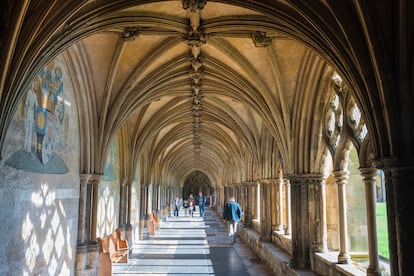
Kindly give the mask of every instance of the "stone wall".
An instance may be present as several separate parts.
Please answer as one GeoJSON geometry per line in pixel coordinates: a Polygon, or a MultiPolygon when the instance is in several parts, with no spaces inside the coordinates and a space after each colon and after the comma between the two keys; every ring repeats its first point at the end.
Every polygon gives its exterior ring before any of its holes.
{"type": "Polygon", "coordinates": [[[98,191],[98,203],[97,232],[96,237],[102,237],[111,234],[119,224],[119,214],[120,192],[119,165],[119,153],[118,144],[115,140],[111,145],[107,156],[103,175],[99,184],[98,191]]]}
{"type": "Polygon", "coordinates": [[[0,244],[0,275],[73,275],[76,248],[79,190],[79,143],[77,110],[71,82],[62,58],[58,56],[40,72],[30,86],[13,118],[7,133],[0,163],[0,222],[2,226],[3,238],[0,244]]]}

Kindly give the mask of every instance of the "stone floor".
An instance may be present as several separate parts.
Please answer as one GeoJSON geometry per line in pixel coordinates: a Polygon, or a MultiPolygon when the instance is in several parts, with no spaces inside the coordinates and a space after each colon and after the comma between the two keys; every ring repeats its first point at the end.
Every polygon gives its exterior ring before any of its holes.
{"type": "Polygon", "coordinates": [[[179,217],[167,217],[160,222],[160,229],[148,240],[141,240],[134,244],[132,250],[128,264],[113,264],[113,275],[195,275],[205,275],[248,276],[273,275],[272,271],[239,239],[236,244],[231,245],[223,221],[214,210],[206,208],[204,219],[200,217],[197,209],[193,217],[186,216],[182,211],[179,217]]]}

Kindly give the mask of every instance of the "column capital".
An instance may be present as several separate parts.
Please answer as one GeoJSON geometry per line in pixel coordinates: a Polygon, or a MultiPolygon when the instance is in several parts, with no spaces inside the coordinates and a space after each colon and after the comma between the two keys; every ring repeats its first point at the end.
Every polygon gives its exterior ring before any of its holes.
{"type": "Polygon", "coordinates": [[[81,185],[90,184],[99,184],[100,180],[103,175],[104,174],[90,174],[82,173],[84,174],[80,174],[80,183],[81,185]]]}
{"type": "Polygon", "coordinates": [[[125,185],[126,184],[127,185],[133,183],[133,178],[132,178],[126,177],[128,178],[123,178],[121,182],[121,183],[125,185]]]}
{"type": "Polygon", "coordinates": [[[241,186],[241,183],[232,183],[228,185],[230,186],[228,187],[231,187],[236,188],[241,186]]]}
{"type": "Polygon", "coordinates": [[[333,171],[332,173],[334,174],[335,178],[337,184],[346,184],[347,180],[349,176],[349,171],[345,170],[341,170],[339,171],[333,171]]]}
{"type": "Polygon", "coordinates": [[[327,177],[321,174],[305,173],[307,174],[301,174],[289,175],[285,177],[292,182],[292,185],[296,184],[297,185],[317,184],[324,183],[327,177]]]}
{"type": "Polygon", "coordinates": [[[80,183],[81,185],[85,185],[88,184],[89,179],[90,175],[91,174],[80,174],[79,177],[80,183]]]}
{"type": "Polygon", "coordinates": [[[276,179],[263,179],[259,181],[260,183],[265,184],[272,184],[276,183],[276,179]]]}
{"type": "Polygon", "coordinates": [[[248,186],[256,186],[257,185],[257,181],[246,181],[242,183],[243,185],[248,186]]]}
{"type": "Polygon", "coordinates": [[[409,160],[400,160],[399,158],[395,157],[386,157],[384,158],[380,158],[375,160],[375,166],[380,169],[384,170],[394,170],[392,171],[399,170],[414,170],[414,157],[409,160]]]}
{"type": "Polygon", "coordinates": [[[373,167],[363,167],[358,169],[360,170],[362,176],[363,176],[365,181],[375,181],[375,178],[378,174],[378,169],[373,167]]]}

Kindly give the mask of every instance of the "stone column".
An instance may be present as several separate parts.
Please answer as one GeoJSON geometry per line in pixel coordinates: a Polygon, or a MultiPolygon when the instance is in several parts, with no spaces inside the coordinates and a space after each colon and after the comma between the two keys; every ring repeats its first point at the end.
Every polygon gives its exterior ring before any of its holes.
{"type": "Polygon", "coordinates": [[[284,213],[283,190],[283,182],[284,184],[283,178],[280,174],[279,177],[276,181],[277,197],[276,196],[277,212],[277,223],[276,230],[278,231],[282,231],[283,229],[284,222],[283,215],[284,217],[284,213]]]}
{"type": "Polygon", "coordinates": [[[85,227],[86,240],[89,242],[91,239],[91,233],[92,215],[92,207],[93,189],[93,185],[90,179],[94,176],[93,175],[89,175],[86,186],[86,200],[85,227]]]}
{"type": "Polygon", "coordinates": [[[309,175],[300,175],[290,176],[291,179],[292,205],[292,258],[289,265],[293,268],[306,270],[310,268],[310,250],[309,227],[308,190],[308,179],[309,175]]]}
{"type": "Polygon", "coordinates": [[[130,205],[131,207],[131,189],[132,181],[127,179],[126,179],[121,183],[120,188],[120,195],[119,218],[119,226],[121,229],[130,247],[132,246],[132,226],[130,222],[131,218],[131,213],[130,215],[131,210],[130,205]]]}
{"type": "Polygon", "coordinates": [[[242,182],[240,186],[240,203],[244,214],[242,218],[243,225],[247,225],[245,224],[246,220],[246,206],[248,205],[247,200],[247,194],[246,183],[244,182],[242,182]]]}
{"type": "Polygon", "coordinates": [[[90,176],[89,174],[80,174],[80,187],[79,200],[78,223],[78,231],[76,251],[76,256],[75,267],[76,271],[81,271],[86,269],[88,264],[88,252],[87,254],[88,236],[86,230],[86,222],[87,224],[86,216],[88,197],[87,199],[88,194],[87,189],[88,184],[88,180],[90,176]]]}
{"type": "Polygon", "coordinates": [[[338,193],[338,202],[340,237],[340,252],[338,258],[338,264],[348,264],[350,260],[349,251],[348,253],[349,247],[348,237],[347,222],[347,212],[346,189],[346,185],[349,173],[348,171],[334,171],[335,180],[337,185],[338,193]]]}
{"type": "Polygon", "coordinates": [[[258,203],[258,182],[254,182],[250,187],[251,194],[252,196],[251,195],[252,202],[251,200],[252,206],[251,212],[252,216],[252,219],[260,220],[260,216],[259,215],[260,213],[258,209],[260,208],[260,205],[258,203]]]}
{"type": "Polygon", "coordinates": [[[149,206],[148,211],[151,212],[153,210],[157,210],[157,199],[158,193],[157,184],[153,183],[149,187],[149,189],[152,190],[152,194],[149,194],[148,200],[149,204],[149,206]]]}
{"type": "Polygon", "coordinates": [[[276,181],[273,180],[268,183],[269,187],[270,197],[270,200],[268,206],[270,212],[271,222],[271,233],[273,234],[274,231],[278,231],[279,221],[280,223],[279,216],[279,209],[280,211],[279,202],[278,185],[276,181]]]}
{"type": "Polygon", "coordinates": [[[291,216],[292,218],[291,209],[291,189],[290,180],[288,179],[284,179],[285,189],[285,202],[286,218],[285,231],[285,235],[290,235],[291,233],[291,216]]]}
{"type": "Polygon", "coordinates": [[[120,191],[119,210],[119,225],[125,225],[126,223],[126,217],[127,199],[128,195],[127,194],[127,185],[126,180],[122,180],[120,184],[120,188],[119,193],[120,191]]]}
{"type": "Polygon", "coordinates": [[[376,215],[376,182],[375,178],[377,175],[377,168],[360,168],[361,173],[364,178],[365,188],[366,203],[367,217],[368,237],[369,247],[369,266],[367,270],[367,275],[372,276],[379,276],[383,273],[380,271],[379,262],[378,243],[377,238],[376,215]]]}
{"type": "Polygon", "coordinates": [[[224,206],[229,199],[229,190],[230,188],[226,186],[225,185],[223,190],[224,194],[223,203],[222,205],[224,206]]]}
{"type": "Polygon", "coordinates": [[[249,190],[249,209],[250,219],[249,217],[250,225],[254,224],[253,223],[253,220],[258,219],[257,214],[257,182],[250,182],[250,184],[248,188],[249,190]]]}
{"type": "Polygon", "coordinates": [[[260,216],[260,240],[263,241],[271,241],[272,234],[271,221],[271,194],[270,183],[268,182],[261,182],[260,184],[261,189],[260,198],[260,211],[261,209],[260,216]]]}
{"type": "Polygon", "coordinates": [[[292,231],[292,255],[291,266],[295,268],[306,269],[310,268],[310,251],[323,252],[327,247],[326,215],[325,190],[325,180],[322,176],[313,174],[305,174],[301,175],[292,176],[292,208],[291,210],[289,181],[286,181],[286,188],[287,192],[286,196],[287,206],[287,219],[285,233],[289,233],[290,228],[292,231]],[[292,216],[292,227],[289,220],[292,216]]]}
{"type": "Polygon", "coordinates": [[[395,275],[398,276],[398,254],[396,232],[395,222],[396,220],[395,199],[394,192],[394,177],[391,169],[384,169],[385,184],[386,194],[386,203],[388,226],[388,238],[390,257],[390,267],[391,275],[395,275]]]}
{"type": "Polygon", "coordinates": [[[98,206],[98,201],[99,193],[98,188],[100,181],[102,175],[95,174],[90,180],[90,182],[92,185],[92,214],[91,223],[90,236],[90,240],[96,242],[96,232],[97,226],[98,206]]]}
{"type": "Polygon", "coordinates": [[[127,197],[127,215],[126,222],[130,224],[131,224],[131,215],[132,197],[132,187],[133,181],[131,180],[127,182],[126,187],[128,196],[127,197]]]}
{"type": "Polygon", "coordinates": [[[91,201],[92,205],[91,207],[92,213],[91,211],[90,234],[90,239],[88,245],[88,259],[89,267],[93,269],[98,269],[98,254],[99,256],[98,248],[98,244],[96,240],[96,236],[98,211],[98,187],[102,175],[98,174],[94,174],[90,179],[90,183],[92,187],[92,194],[91,201]]]}
{"type": "Polygon", "coordinates": [[[146,185],[141,185],[141,189],[140,208],[140,229],[139,233],[140,237],[140,240],[146,240],[150,238],[149,230],[148,217],[148,186],[146,185]]]}
{"type": "Polygon", "coordinates": [[[414,167],[413,160],[409,159],[406,163],[396,160],[382,160],[382,167],[387,176],[386,180],[387,192],[387,211],[389,235],[389,244],[392,275],[411,275],[413,270],[411,262],[414,260],[414,253],[412,248],[414,244],[414,224],[412,223],[414,211],[414,185],[412,184],[414,177],[414,167]]]}
{"type": "Polygon", "coordinates": [[[154,187],[156,187],[156,202],[155,204],[157,212],[160,212],[162,209],[162,191],[161,187],[162,188],[160,184],[158,184],[154,187]]]}
{"type": "Polygon", "coordinates": [[[243,210],[244,216],[244,225],[247,227],[251,227],[252,219],[251,209],[252,205],[251,197],[250,186],[251,186],[249,182],[244,182],[244,195],[245,201],[244,199],[245,204],[243,208],[245,209],[243,210]]]}
{"type": "Polygon", "coordinates": [[[220,186],[218,192],[219,200],[218,204],[219,203],[221,207],[223,207],[225,203],[224,187],[225,186],[220,186]]]}
{"type": "Polygon", "coordinates": [[[309,209],[310,241],[312,245],[312,251],[317,252],[323,252],[327,251],[327,239],[326,204],[326,195],[325,178],[321,175],[313,175],[308,178],[309,184],[309,195],[308,197],[309,209]]]}
{"type": "Polygon", "coordinates": [[[235,198],[236,202],[241,202],[239,201],[240,199],[238,196],[238,190],[237,185],[236,183],[232,183],[230,187],[230,192],[229,196],[233,195],[235,198]]]}
{"type": "Polygon", "coordinates": [[[226,197],[226,190],[225,186],[221,186],[220,192],[221,206],[223,207],[227,200],[226,197]]]}
{"type": "Polygon", "coordinates": [[[243,195],[244,195],[243,186],[243,184],[242,183],[238,183],[237,186],[237,193],[239,200],[239,202],[243,203],[242,208],[245,204],[243,202],[245,199],[243,195]]]}

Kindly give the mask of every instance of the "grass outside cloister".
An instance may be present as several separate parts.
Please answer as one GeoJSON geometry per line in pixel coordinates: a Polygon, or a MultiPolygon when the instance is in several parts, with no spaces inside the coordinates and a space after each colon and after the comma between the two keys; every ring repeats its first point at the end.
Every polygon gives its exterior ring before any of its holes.
{"type": "Polygon", "coordinates": [[[376,206],[377,212],[377,223],[378,243],[379,253],[380,257],[389,261],[389,257],[388,238],[387,217],[386,210],[386,206],[385,202],[377,202],[376,206]]]}

